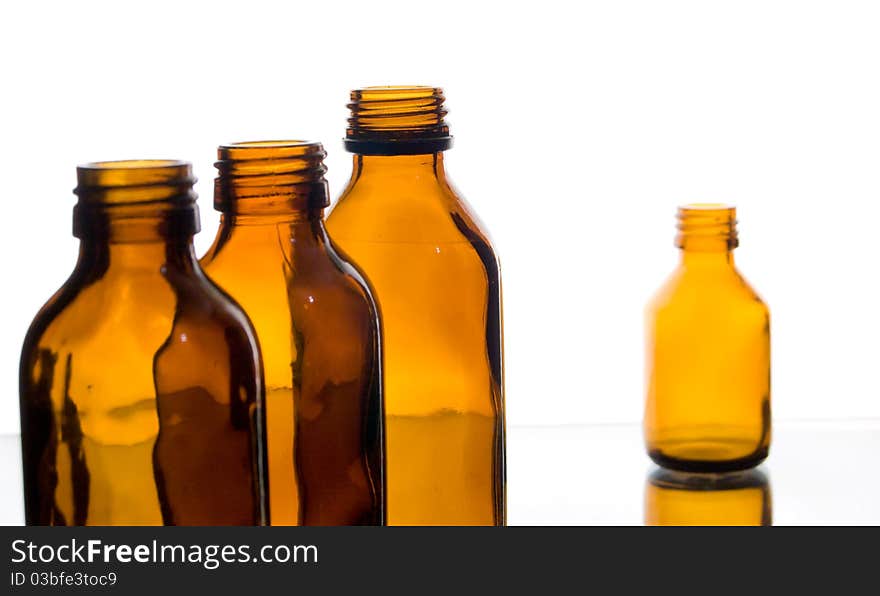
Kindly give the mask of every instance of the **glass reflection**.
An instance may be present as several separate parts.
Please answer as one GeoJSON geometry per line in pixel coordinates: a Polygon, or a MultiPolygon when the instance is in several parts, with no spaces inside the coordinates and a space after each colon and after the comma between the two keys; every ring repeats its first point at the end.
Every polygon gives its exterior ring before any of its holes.
{"type": "Polygon", "coordinates": [[[719,474],[701,474],[680,472],[663,469],[656,469],[647,476],[645,498],[645,526],[772,526],[772,499],[770,485],[767,475],[761,469],[719,474]]]}

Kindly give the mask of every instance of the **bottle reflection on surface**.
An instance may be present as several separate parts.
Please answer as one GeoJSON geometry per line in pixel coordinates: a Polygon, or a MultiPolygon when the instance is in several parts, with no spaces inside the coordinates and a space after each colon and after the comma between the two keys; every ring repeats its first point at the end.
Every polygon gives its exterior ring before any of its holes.
{"type": "Polygon", "coordinates": [[[645,526],[772,526],[772,499],[769,479],[760,469],[720,474],[700,474],[679,472],[663,469],[656,469],[647,477],[645,497],[645,526]]]}

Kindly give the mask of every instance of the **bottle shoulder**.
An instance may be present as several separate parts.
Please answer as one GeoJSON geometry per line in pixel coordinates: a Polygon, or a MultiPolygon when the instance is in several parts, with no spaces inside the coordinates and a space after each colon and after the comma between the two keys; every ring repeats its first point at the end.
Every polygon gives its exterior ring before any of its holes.
{"type": "Polygon", "coordinates": [[[185,319],[197,323],[194,329],[223,331],[231,326],[249,327],[247,318],[237,304],[216,287],[199,269],[146,271],[137,274],[117,274],[111,271],[99,276],[74,275],[47,303],[32,321],[23,349],[26,354],[40,348],[70,352],[96,349],[112,356],[109,346],[116,346],[116,351],[130,349],[138,351],[165,341],[174,323],[185,319]]]}
{"type": "Polygon", "coordinates": [[[214,245],[202,260],[206,275],[243,308],[253,326],[260,345],[267,387],[284,387],[290,384],[291,362],[298,362],[302,355],[299,342],[306,341],[313,347],[320,336],[345,337],[357,329],[369,329],[374,334],[379,334],[377,308],[368,285],[355,267],[341,254],[337,252],[319,224],[307,229],[299,230],[301,234],[287,232],[280,235],[272,226],[264,230],[250,229],[237,236],[234,230],[225,235],[222,229],[214,245]]]}
{"type": "Polygon", "coordinates": [[[732,266],[712,268],[695,268],[679,267],[671,273],[649,301],[647,309],[649,313],[680,310],[698,312],[703,309],[709,309],[715,312],[723,312],[724,307],[737,305],[762,313],[769,314],[769,310],[761,297],[736,267],[732,266]]]}
{"type": "Polygon", "coordinates": [[[486,228],[476,215],[475,211],[458,190],[446,180],[435,180],[428,184],[379,184],[359,179],[351,182],[333,205],[327,221],[329,233],[344,248],[352,241],[401,243],[443,243],[466,242],[469,236],[480,238],[481,242],[491,248],[492,244],[486,228]]]}
{"type": "Polygon", "coordinates": [[[222,241],[218,238],[212,247],[200,261],[204,271],[218,286],[241,302],[247,311],[252,303],[267,304],[275,301],[277,308],[288,308],[287,299],[289,293],[306,291],[312,293],[333,292],[339,289],[355,289],[369,299],[369,287],[362,274],[345,252],[332,242],[321,227],[315,236],[307,238],[274,230],[263,238],[253,242],[222,241]]]}

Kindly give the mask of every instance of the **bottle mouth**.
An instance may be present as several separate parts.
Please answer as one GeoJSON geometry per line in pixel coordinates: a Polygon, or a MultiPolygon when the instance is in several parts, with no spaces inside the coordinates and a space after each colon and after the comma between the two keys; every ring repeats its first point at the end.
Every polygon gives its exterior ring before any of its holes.
{"type": "Polygon", "coordinates": [[[442,88],[427,86],[378,86],[351,90],[351,102],[347,105],[351,112],[345,139],[345,148],[350,152],[368,155],[393,155],[433,153],[451,148],[452,140],[445,118],[447,111],[444,106],[445,98],[442,88]]]}
{"type": "Polygon", "coordinates": [[[223,213],[239,211],[243,201],[262,199],[263,207],[274,211],[286,204],[285,210],[323,208],[329,205],[329,194],[324,176],[327,170],[323,162],[326,153],[321,143],[301,140],[267,140],[230,143],[218,146],[218,159],[215,163],[218,173],[215,182],[215,208],[223,213]]]}
{"type": "Polygon", "coordinates": [[[683,249],[692,250],[704,250],[708,251],[720,249],[730,250],[738,246],[738,237],[736,213],[736,208],[730,205],[717,203],[693,203],[679,206],[677,216],[677,229],[676,246],[683,249]]]}
{"type": "Polygon", "coordinates": [[[140,159],[136,160],[102,161],[84,164],[77,167],[77,185],[74,192],[82,203],[112,205],[137,204],[159,202],[194,203],[197,197],[193,189],[196,179],[193,174],[191,164],[185,161],[165,159],[140,159]]]}

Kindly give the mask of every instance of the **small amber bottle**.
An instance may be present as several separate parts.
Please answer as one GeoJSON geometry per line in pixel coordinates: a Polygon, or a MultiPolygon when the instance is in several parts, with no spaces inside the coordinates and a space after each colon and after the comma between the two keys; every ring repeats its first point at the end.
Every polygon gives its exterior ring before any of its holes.
{"type": "Polygon", "coordinates": [[[645,525],[656,526],[772,526],[772,500],[770,486],[766,475],[758,469],[720,474],[694,474],[661,469],[657,469],[648,476],[645,497],[645,525]]]}
{"type": "Polygon", "coordinates": [[[219,147],[215,188],[215,206],[222,214],[218,235],[202,262],[207,274],[243,306],[255,326],[262,351],[266,379],[270,509],[272,525],[326,525],[383,524],[384,504],[380,330],[376,305],[365,279],[328,239],[323,216],[329,200],[323,160],[325,153],[320,144],[300,141],[269,141],[230,144],[219,147]]]}
{"type": "Polygon", "coordinates": [[[244,313],[202,274],[191,241],[200,227],[190,164],[173,161],[96,162],[78,168],[77,204],[74,210],[74,233],[80,240],[79,258],[71,277],[39,312],[26,335],[21,361],[20,396],[26,520],[29,525],[252,525],[264,523],[266,505],[262,495],[263,450],[263,391],[260,359],[255,335],[244,313]]]}
{"type": "Polygon", "coordinates": [[[768,309],[736,269],[732,251],[738,244],[735,209],[724,205],[694,204],[679,208],[677,245],[681,250],[681,263],[647,307],[647,394],[644,426],[647,450],[654,461],[663,467],[698,472],[717,472],[747,468],[757,465],[767,456],[770,442],[770,334],[768,309]]]}
{"type": "Polygon", "coordinates": [[[444,151],[451,146],[442,90],[430,87],[377,87],[353,91],[345,147],[354,154],[352,178],[327,219],[332,239],[361,266],[374,287],[382,314],[385,354],[385,401],[387,450],[388,522],[392,525],[501,525],[505,523],[505,460],[501,296],[498,264],[488,236],[465,202],[450,185],[444,167],[444,151]]]}

